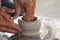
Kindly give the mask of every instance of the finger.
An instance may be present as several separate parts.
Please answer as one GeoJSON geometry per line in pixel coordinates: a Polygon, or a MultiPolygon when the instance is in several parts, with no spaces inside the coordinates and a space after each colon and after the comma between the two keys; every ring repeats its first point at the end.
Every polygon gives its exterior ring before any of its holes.
{"type": "Polygon", "coordinates": [[[13,22],[13,20],[10,15],[2,11],[1,10],[1,14],[4,18],[5,19],[10,22],[13,22]]]}
{"type": "Polygon", "coordinates": [[[22,30],[18,24],[13,23],[12,25],[14,30],[21,32],[22,30]]]}
{"type": "Polygon", "coordinates": [[[33,1],[33,5],[35,9],[36,7],[36,0],[32,0],[33,1]]]}
{"type": "Polygon", "coordinates": [[[26,9],[25,11],[24,7],[22,7],[21,10],[23,16],[26,16],[26,9]]]}
{"type": "Polygon", "coordinates": [[[27,0],[25,7],[26,5],[26,16],[24,16],[24,19],[27,21],[32,21],[32,16],[31,18],[32,14],[32,9],[31,11],[33,3],[33,2],[34,1],[30,0],[28,2],[27,0]]]}
{"type": "Polygon", "coordinates": [[[31,14],[32,16],[31,11],[32,13],[31,8],[33,7],[27,6],[26,9],[26,16],[23,18],[27,21],[31,21],[31,14]]]}
{"type": "Polygon", "coordinates": [[[9,23],[9,22],[3,18],[4,17],[0,15],[0,27],[1,25],[6,26],[10,26],[8,25],[9,23]]]}
{"type": "Polygon", "coordinates": [[[13,17],[13,19],[16,19],[20,14],[20,8],[17,8],[15,13],[13,17]]]}
{"type": "Polygon", "coordinates": [[[2,16],[0,16],[0,26],[6,26],[4,27],[9,28],[15,30],[19,32],[20,32],[23,30],[19,27],[20,26],[14,23],[11,23],[5,20],[4,20],[2,16]]]}
{"type": "Polygon", "coordinates": [[[15,30],[19,32],[20,32],[23,30],[19,27],[20,26],[14,23],[11,23],[7,21],[3,20],[0,20],[0,26],[6,26],[4,27],[9,28],[15,30]]]}
{"type": "Polygon", "coordinates": [[[1,15],[0,18],[0,26],[4,26],[11,29],[21,32],[22,30],[18,24],[12,23],[9,22],[3,19],[1,15]]]}
{"type": "Polygon", "coordinates": [[[34,16],[36,5],[36,0],[32,0],[33,4],[32,3],[31,14],[31,19],[34,20],[34,16]]]}
{"type": "Polygon", "coordinates": [[[15,9],[13,9],[2,6],[2,8],[6,10],[6,12],[10,13],[14,13],[15,11],[15,9]]]}
{"type": "Polygon", "coordinates": [[[0,27],[0,31],[5,32],[14,33],[18,32],[17,31],[4,27],[0,27]]]}
{"type": "Polygon", "coordinates": [[[34,18],[35,6],[34,1],[32,5],[31,4],[32,8],[31,6],[31,12],[30,16],[31,20],[31,22],[34,18]]]}
{"type": "Polygon", "coordinates": [[[9,9],[8,7],[7,12],[10,13],[14,13],[16,11],[13,9],[9,9]]]}
{"type": "Polygon", "coordinates": [[[0,20],[4,19],[3,18],[0,14],[0,20]]]}
{"type": "Polygon", "coordinates": [[[21,32],[22,30],[18,24],[12,23],[9,23],[5,24],[5,26],[11,29],[21,32]]]}
{"type": "Polygon", "coordinates": [[[13,21],[11,17],[5,10],[5,8],[4,10],[1,6],[0,9],[0,15],[4,17],[4,19],[5,19],[10,22],[14,22],[13,21]]]}
{"type": "Polygon", "coordinates": [[[2,16],[0,14],[0,26],[3,25],[7,25],[7,24],[2,16]]]}

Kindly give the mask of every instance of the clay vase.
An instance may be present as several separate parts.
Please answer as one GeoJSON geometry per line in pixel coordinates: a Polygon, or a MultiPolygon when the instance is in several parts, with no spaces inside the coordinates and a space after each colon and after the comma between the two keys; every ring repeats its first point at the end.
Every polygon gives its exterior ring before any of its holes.
{"type": "Polygon", "coordinates": [[[41,23],[39,19],[38,20],[36,16],[34,19],[35,20],[30,21],[32,22],[27,22],[23,20],[23,17],[21,21],[20,18],[18,22],[21,27],[23,31],[22,32],[15,36],[15,37],[14,39],[14,35],[11,40],[40,40],[40,28],[41,24],[39,23],[41,23]],[[18,35],[20,34],[20,36],[18,35]]]}

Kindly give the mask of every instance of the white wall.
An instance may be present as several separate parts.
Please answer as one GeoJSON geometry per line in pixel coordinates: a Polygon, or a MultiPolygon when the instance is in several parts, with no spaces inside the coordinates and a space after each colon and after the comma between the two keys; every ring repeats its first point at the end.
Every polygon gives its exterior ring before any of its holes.
{"type": "Polygon", "coordinates": [[[36,14],[34,15],[41,16],[47,16],[55,18],[59,18],[60,20],[60,0],[35,0],[37,1],[36,10],[36,14]]]}

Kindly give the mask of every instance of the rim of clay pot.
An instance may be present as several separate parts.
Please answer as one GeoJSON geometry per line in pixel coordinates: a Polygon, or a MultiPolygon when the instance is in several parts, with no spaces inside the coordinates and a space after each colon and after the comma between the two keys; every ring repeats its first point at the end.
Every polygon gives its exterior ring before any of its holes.
{"type": "MultiPolygon", "coordinates": [[[[33,17],[35,18],[31,21],[30,22],[36,21],[38,18],[37,17],[33,17]]],[[[22,20],[25,21],[23,17],[22,16],[22,20]]],[[[27,21],[26,20],[26,22],[27,22],[27,21]]]]}

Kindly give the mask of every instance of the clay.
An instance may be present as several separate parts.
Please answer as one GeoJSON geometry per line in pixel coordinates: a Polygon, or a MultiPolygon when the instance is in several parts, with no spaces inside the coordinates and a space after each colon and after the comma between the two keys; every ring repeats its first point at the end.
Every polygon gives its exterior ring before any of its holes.
{"type": "Polygon", "coordinates": [[[54,38],[53,40],[60,40],[58,38],[54,38]]]}
{"type": "Polygon", "coordinates": [[[8,40],[40,40],[40,37],[35,38],[31,37],[26,37],[22,36],[18,37],[14,36],[15,37],[11,37],[13,38],[8,40]]]}
{"type": "Polygon", "coordinates": [[[23,20],[19,20],[19,24],[21,27],[23,31],[20,33],[18,33],[10,38],[8,39],[11,40],[40,40],[40,31],[39,33],[40,28],[41,24],[40,26],[40,21],[37,19],[30,22],[27,22],[23,20]]]}
{"type": "Polygon", "coordinates": [[[0,36],[0,40],[9,40],[7,38],[0,36]]]}

